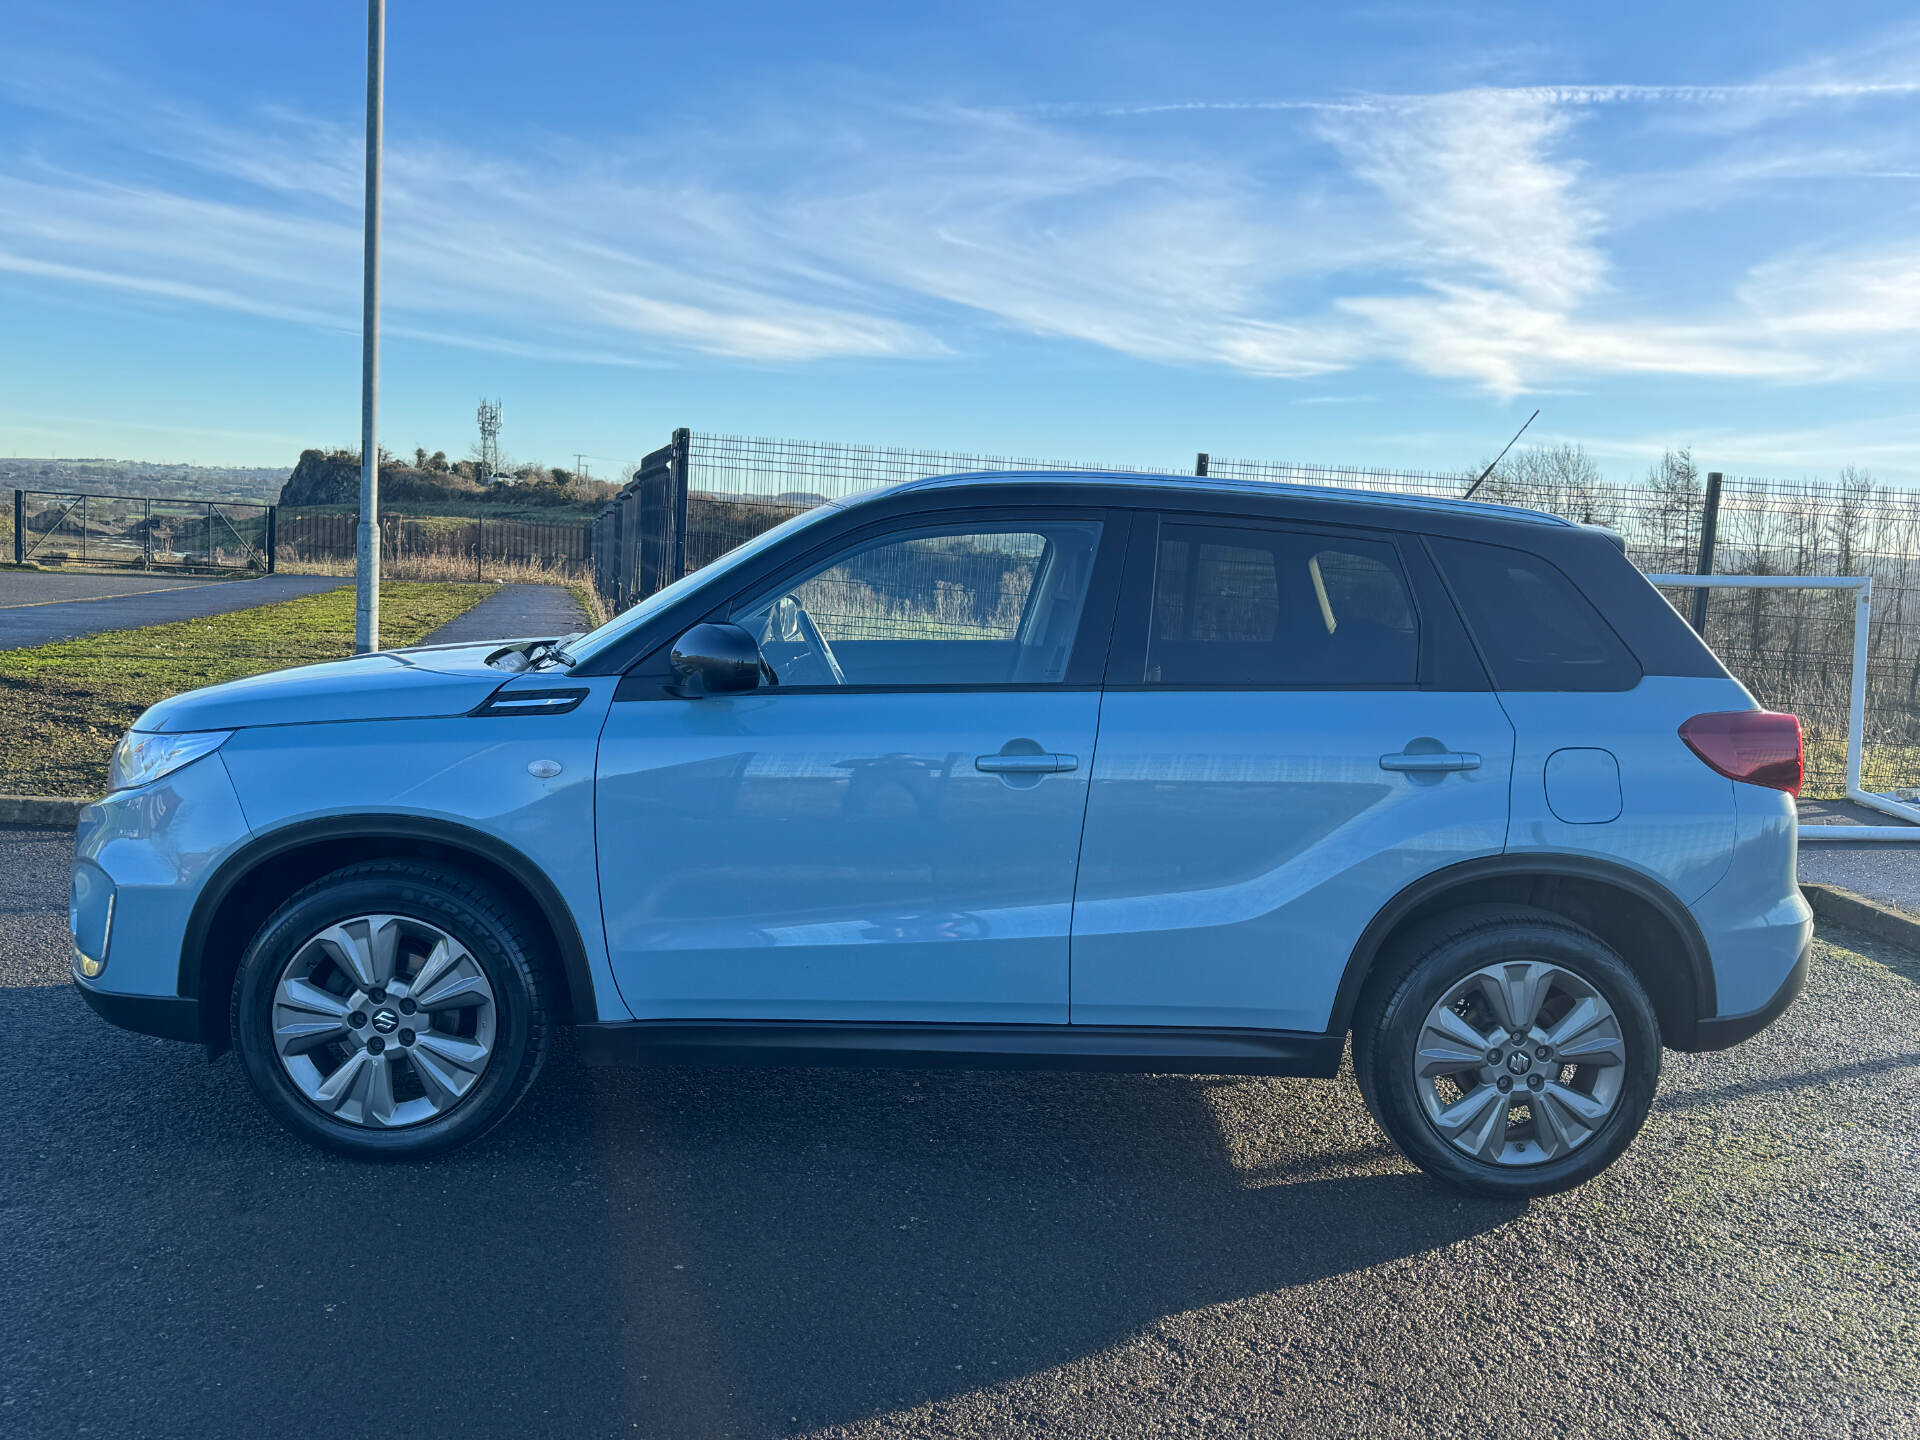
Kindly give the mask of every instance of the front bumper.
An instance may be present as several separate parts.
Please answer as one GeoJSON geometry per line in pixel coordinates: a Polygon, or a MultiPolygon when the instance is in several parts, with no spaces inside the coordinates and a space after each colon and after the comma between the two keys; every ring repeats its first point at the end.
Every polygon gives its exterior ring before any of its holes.
{"type": "Polygon", "coordinates": [[[197,997],[182,993],[182,946],[194,905],[215,866],[251,835],[220,755],[210,754],[147,786],[113,792],[82,810],[77,831],[69,904],[69,926],[74,948],[74,981],[89,1005],[104,1018],[131,1031],[179,1039],[199,1040],[197,997]]]}
{"type": "Polygon", "coordinates": [[[1693,1044],[1687,1049],[1701,1051],[1725,1049],[1743,1042],[1774,1022],[1803,991],[1808,977],[1812,942],[1810,938],[1803,946],[1795,963],[1775,994],[1757,1009],[1738,1015],[1703,1019],[1697,1023],[1693,1044]]]}
{"type": "Polygon", "coordinates": [[[196,1042],[202,1038],[199,1023],[199,1001],[192,997],[127,994],[99,990],[76,973],[73,977],[75,987],[89,1006],[105,1020],[123,1029],[168,1039],[196,1042]]]}

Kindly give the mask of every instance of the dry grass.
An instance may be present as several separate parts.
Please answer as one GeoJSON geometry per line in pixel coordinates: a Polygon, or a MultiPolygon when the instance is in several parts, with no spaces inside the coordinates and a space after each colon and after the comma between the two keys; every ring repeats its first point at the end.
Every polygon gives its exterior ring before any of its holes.
{"type": "MultiPolygon", "coordinates": [[[[603,601],[592,584],[590,568],[585,561],[532,559],[507,561],[488,558],[481,564],[483,583],[550,584],[564,585],[584,610],[591,628],[601,626],[609,618],[603,601]]],[[[471,583],[476,580],[472,558],[452,553],[418,553],[382,557],[382,579],[444,583],[471,583]]],[[[283,546],[275,567],[278,573],[353,576],[356,567],[353,560],[303,560],[293,557],[283,546]]]]}
{"type": "MultiPolygon", "coordinates": [[[[495,583],[571,584],[580,579],[587,566],[579,560],[548,560],[537,558],[518,560],[484,559],[477,574],[473,556],[449,552],[384,554],[381,561],[382,580],[415,581],[441,583],[495,583]]],[[[276,562],[276,573],[351,577],[357,571],[354,558],[305,560],[294,557],[283,546],[276,562]]]]}
{"type": "Polygon", "coordinates": [[[591,581],[575,580],[568,583],[568,588],[587,616],[589,628],[597,628],[606,623],[609,618],[601,598],[591,581]]]}
{"type": "MultiPolygon", "coordinates": [[[[1864,747],[1862,783],[1866,791],[1885,792],[1920,784],[1920,746],[1867,739],[1864,747]]],[[[1825,736],[1809,730],[1805,739],[1807,783],[1802,795],[1809,799],[1845,799],[1846,743],[1845,735],[1825,736]]]]}

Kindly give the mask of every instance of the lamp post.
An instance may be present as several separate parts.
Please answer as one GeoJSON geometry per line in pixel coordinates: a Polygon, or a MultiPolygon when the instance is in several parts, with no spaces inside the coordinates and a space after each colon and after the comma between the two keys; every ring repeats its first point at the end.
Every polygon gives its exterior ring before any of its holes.
{"type": "Polygon", "coordinates": [[[381,158],[384,80],[384,0],[368,0],[368,43],[364,231],[362,382],[362,447],[359,523],[357,541],[355,632],[355,653],[367,653],[379,649],[379,593],[380,561],[378,495],[377,389],[378,385],[378,286],[381,158]]]}

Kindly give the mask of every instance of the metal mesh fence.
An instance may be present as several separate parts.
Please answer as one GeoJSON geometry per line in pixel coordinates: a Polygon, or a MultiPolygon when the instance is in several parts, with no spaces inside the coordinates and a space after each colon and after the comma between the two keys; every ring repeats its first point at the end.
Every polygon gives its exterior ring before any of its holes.
{"type": "Polygon", "coordinates": [[[1150,472],[1136,466],[964,454],[953,452],[690,433],[688,440],[687,566],[695,569],[783,520],[826,501],[847,499],[862,492],[910,480],[981,470],[1066,470],[1150,472]]]}
{"type": "Polygon", "coordinates": [[[259,570],[267,568],[266,539],[272,506],[247,503],[22,491],[16,493],[21,525],[17,549],[21,559],[40,564],[74,564],[119,567],[259,570]]]}
{"type": "MultiPolygon", "coordinates": [[[[1720,497],[1715,573],[1763,575],[1869,575],[1873,580],[1862,782],[1871,791],[1920,785],[1920,495],[1861,483],[1825,485],[1728,479],[1720,497]]],[[[1809,794],[1843,794],[1848,701],[1852,667],[1853,603],[1847,592],[1769,589],[1710,593],[1706,635],[1712,647],[1763,703],[1800,714],[1808,736],[1809,794]]]]}
{"type": "Polygon", "coordinates": [[[692,561],[687,558],[687,430],[675,430],[671,443],[647,455],[634,470],[625,486],[594,520],[590,546],[593,581],[604,603],[615,610],[623,609],[759,532],[749,528],[730,544],[692,561]]]}
{"type": "MultiPolygon", "coordinates": [[[[643,510],[625,494],[596,521],[594,544],[600,588],[611,603],[622,607],[806,508],[900,481],[971,471],[1030,469],[1178,473],[1172,469],[679,432],[673,445],[649,457],[628,491],[655,495],[643,510]],[[674,463],[684,477],[684,511],[678,510],[674,463]],[[655,561],[642,568],[633,559],[650,545],[655,561]]],[[[1870,790],[1920,786],[1920,495],[1858,480],[1783,482],[1728,477],[1721,487],[1714,571],[1721,574],[1872,575],[1874,594],[1863,779],[1870,790]]],[[[1843,592],[1764,590],[1711,594],[1706,637],[1722,658],[1763,704],[1798,713],[1807,727],[1810,795],[1844,794],[1846,721],[1852,657],[1851,602],[1843,592]]],[[[1510,467],[1493,471],[1474,498],[1546,511],[1618,531],[1634,563],[1647,573],[1692,572],[1697,565],[1706,487],[1690,468],[1637,485],[1592,478],[1550,479],[1510,467]]],[[[1472,476],[1208,457],[1208,477],[1459,498],[1472,476]]],[[[1693,592],[1676,590],[1668,598],[1686,614],[1693,592]]]]}
{"type": "MultiPolygon", "coordinates": [[[[587,521],[557,522],[439,516],[417,517],[385,513],[380,516],[382,571],[393,578],[462,580],[533,578],[582,578],[589,572],[592,525],[587,521]]],[[[277,547],[283,569],[350,571],[356,557],[358,514],[283,510],[278,517],[277,547]]]]}

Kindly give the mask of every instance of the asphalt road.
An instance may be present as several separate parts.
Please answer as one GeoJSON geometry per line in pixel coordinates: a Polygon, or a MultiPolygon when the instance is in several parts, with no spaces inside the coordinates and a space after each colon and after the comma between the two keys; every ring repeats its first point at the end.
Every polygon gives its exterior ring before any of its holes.
{"type": "Polygon", "coordinates": [[[1920,845],[1893,844],[1881,842],[1816,844],[1803,839],[1799,849],[1799,873],[1801,880],[1831,883],[1913,915],[1920,915],[1920,845]]]}
{"type": "Polygon", "coordinates": [[[0,571],[0,609],[86,599],[107,598],[223,583],[221,579],[187,573],[167,574],[150,572],[100,569],[43,571],[25,570],[0,571]]]}
{"type": "Polygon", "coordinates": [[[498,586],[496,592],[433,633],[424,643],[438,643],[561,636],[592,628],[574,595],[565,586],[545,584],[512,584],[498,586]]]}
{"type": "Polygon", "coordinates": [[[107,1028],[67,988],[63,912],[68,836],[0,834],[0,1434],[36,1436],[833,1435],[1902,1436],[1920,1435],[1920,963],[1898,951],[1821,945],[1808,995],[1770,1032],[1724,1056],[1669,1056],[1657,1112],[1628,1156],[1584,1190],[1529,1205],[1469,1200],[1436,1189],[1387,1151],[1348,1083],[1049,1074],[585,1069],[561,1052],[519,1116],[477,1148],[424,1164],[380,1166],[325,1157],[283,1133],[255,1107],[233,1062],[107,1028]]]}
{"type": "Polygon", "coordinates": [[[216,580],[182,584],[174,577],[146,577],[134,575],[79,576],[67,573],[0,572],[0,649],[22,648],[118,629],[152,625],[221,614],[324,591],[351,583],[338,577],[275,575],[242,580],[216,580]]]}

